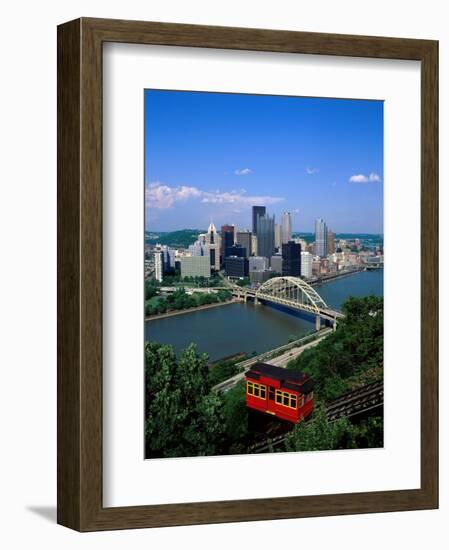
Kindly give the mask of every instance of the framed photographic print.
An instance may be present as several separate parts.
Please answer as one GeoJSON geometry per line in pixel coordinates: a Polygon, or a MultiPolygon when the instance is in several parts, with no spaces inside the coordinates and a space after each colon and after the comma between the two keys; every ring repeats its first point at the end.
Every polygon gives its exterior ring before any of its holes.
{"type": "Polygon", "coordinates": [[[438,157],[438,43],[433,41],[81,18],[58,27],[58,523],[81,531],[179,525],[436,508],[438,504],[437,209],[438,157]]]}

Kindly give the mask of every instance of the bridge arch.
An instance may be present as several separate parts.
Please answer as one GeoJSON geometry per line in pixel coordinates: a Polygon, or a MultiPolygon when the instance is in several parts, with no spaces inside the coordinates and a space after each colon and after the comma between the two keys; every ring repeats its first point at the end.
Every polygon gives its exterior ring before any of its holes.
{"type": "Polygon", "coordinates": [[[301,309],[315,313],[319,315],[321,311],[329,309],[326,303],[320,295],[306,282],[298,277],[288,276],[273,277],[260,286],[255,293],[255,296],[262,299],[266,299],[274,301],[286,301],[300,305],[301,309]]]}

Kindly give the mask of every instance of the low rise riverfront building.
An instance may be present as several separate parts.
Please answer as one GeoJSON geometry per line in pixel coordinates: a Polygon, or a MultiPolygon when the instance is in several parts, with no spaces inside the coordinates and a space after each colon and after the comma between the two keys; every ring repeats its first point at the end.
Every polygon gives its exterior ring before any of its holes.
{"type": "Polygon", "coordinates": [[[181,272],[181,277],[202,277],[209,278],[211,275],[211,271],[210,258],[208,254],[204,256],[184,256],[180,258],[181,272]]]}

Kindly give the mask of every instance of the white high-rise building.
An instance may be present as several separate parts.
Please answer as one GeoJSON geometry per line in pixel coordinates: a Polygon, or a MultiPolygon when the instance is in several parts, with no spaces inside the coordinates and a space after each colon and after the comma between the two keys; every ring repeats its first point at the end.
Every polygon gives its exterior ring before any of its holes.
{"type": "Polygon", "coordinates": [[[206,244],[200,240],[196,240],[193,244],[189,245],[189,251],[190,255],[196,257],[209,255],[209,252],[206,244]]]}
{"type": "Polygon", "coordinates": [[[164,260],[163,251],[161,245],[156,245],[154,253],[155,278],[157,281],[162,282],[163,278],[164,266],[164,260]]]}
{"type": "Polygon", "coordinates": [[[275,224],[275,247],[276,249],[280,249],[282,245],[282,229],[280,224],[275,224]]]}
{"type": "MultiPolygon", "coordinates": [[[[205,236],[205,242],[209,251],[211,269],[218,271],[220,270],[220,256],[221,238],[216,229],[215,225],[211,222],[208,228],[208,232],[205,236]]],[[[202,235],[199,236],[202,237],[202,235]]]]}
{"type": "Polygon", "coordinates": [[[253,234],[252,233],[251,241],[252,247],[251,245],[252,255],[256,255],[257,253],[257,235],[253,234]]]}
{"type": "Polygon", "coordinates": [[[313,255],[310,253],[302,250],[301,255],[301,276],[305,277],[306,278],[311,278],[312,276],[312,269],[313,255]]]}
{"type": "Polygon", "coordinates": [[[291,213],[289,212],[284,212],[282,216],[282,244],[285,244],[289,242],[292,238],[292,222],[291,213]]]}

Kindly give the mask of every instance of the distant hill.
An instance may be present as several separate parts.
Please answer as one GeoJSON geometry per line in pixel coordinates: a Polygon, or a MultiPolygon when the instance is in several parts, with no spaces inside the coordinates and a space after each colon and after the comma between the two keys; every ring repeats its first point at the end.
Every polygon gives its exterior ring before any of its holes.
{"type": "Polygon", "coordinates": [[[197,240],[199,233],[206,233],[206,230],[196,229],[185,229],[171,232],[145,232],[145,242],[149,244],[154,244],[158,243],[164,245],[175,247],[186,248],[197,240]]]}

